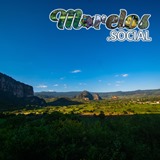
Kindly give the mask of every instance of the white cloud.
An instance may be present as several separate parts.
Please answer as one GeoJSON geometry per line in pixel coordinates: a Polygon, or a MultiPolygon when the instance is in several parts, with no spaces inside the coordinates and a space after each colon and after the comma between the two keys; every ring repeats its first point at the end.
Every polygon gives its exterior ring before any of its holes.
{"type": "Polygon", "coordinates": [[[122,74],[121,76],[124,77],[128,77],[130,75],[126,74],[122,74]]]}
{"type": "Polygon", "coordinates": [[[56,87],[60,86],[57,84],[52,85],[55,87],[56,87]]]}
{"type": "Polygon", "coordinates": [[[54,92],[54,90],[48,90],[48,92],[54,92]]]}
{"type": "Polygon", "coordinates": [[[71,73],[80,73],[82,71],[80,70],[75,70],[71,71],[71,73]]]}
{"type": "Polygon", "coordinates": [[[83,85],[88,85],[85,83],[80,83],[78,84],[82,86],[83,85]]]}
{"type": "Polygon", "coordinates": [[[40,85],[36,86],[36,88],[47,88],[49,86],[43,85],[40,85]]]}
{"type": "Polygon", "coordinates": [[[116,81],[116,82],[115,86],[118,87],[119,87],[125,82],[123,81],[116,81]]]}
{"type": "Polygon", "coordinates": [[[118,75],[118,74],[114,76],[116,77],[128,77],[130,75],[128,74],[122,74],[118,75]]]}
{"type": "Polygon", "coordinates": [[[116,84],[120,84],[124,83],[124,81],[116,81],[116,84]]]}
{"type": "Polygon", "coordinates": [[[61,77],[60,80],[64,80],[64,77],[61,77]]]}
{"type": "Polygon", "coordinates": [[[64,88],[66,89],[67,88],[67,84],[64,84],[64,88]]]}

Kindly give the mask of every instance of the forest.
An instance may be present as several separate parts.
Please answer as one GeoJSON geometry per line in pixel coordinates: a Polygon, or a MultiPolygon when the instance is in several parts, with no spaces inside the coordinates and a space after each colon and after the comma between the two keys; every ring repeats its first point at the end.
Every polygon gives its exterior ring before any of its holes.
{"type": "MultiPolygon", "coordinates": [[[[155,98],[148,99],[148,97],[136,100],[128,99],[110,100],[94,101],[84,102],[79,104],[64,106],[56,106],[38,107],[31,109],[30,107],[11,111],[5,111],[0,113],[0,160],[26,160],[30,159],[49,160],[125,160],[155,160],[160,159],[160,124],[159,126],[160,118],[160,105],[155,98]]],[[[48,102],[52,101],[51,98],[48,102]]]]}

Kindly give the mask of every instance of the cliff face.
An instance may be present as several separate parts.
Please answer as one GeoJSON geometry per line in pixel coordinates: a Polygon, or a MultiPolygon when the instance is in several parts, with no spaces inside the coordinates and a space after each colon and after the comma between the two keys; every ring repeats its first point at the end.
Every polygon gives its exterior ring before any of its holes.
{"type": "Polygon", "coordinates": [[[77,97],[78,99],[87,100],[85,101],[93,100],[94,99],[93,95],[89,92],[88,91],[84,91],[78,96],[77,97]]]}
{"type": "Polygon", "coordinates": [[[91,100],[98,100],[96,101],[101,100],[103,99],[98,95],[100,94],[93,94],[93,96],[90,92],[86,91],[82,91],[84,92],[80,92],[82,93],[76,97],[76,98],[88,101],[91,100]]]}
{"type": "Polygon", "coordinates": [[[28,106],[45,106],[46,104],[45,100],[39,98],[35,96],[34,97],[33,87],[17,81],[10,77],[4,74],[0,73],[0,111],[11,109],[16,109],[28,106]]]}
{"type": "Polygon", "coordinates": [[[93,95],[95,101],[96,100],[98,101],[101,100],[103,99],[99,96],[99,93],[98,95],[97,93],[93,95]]]}
{"type": "Polygon", "coordinates": [[[34,94],[33,89],[33,87],[17,81],[10,77],[4,74],[0,73],[0,92],[4,92],[17,97],[20,98],[31,96],[35,95],[34,94]]]}

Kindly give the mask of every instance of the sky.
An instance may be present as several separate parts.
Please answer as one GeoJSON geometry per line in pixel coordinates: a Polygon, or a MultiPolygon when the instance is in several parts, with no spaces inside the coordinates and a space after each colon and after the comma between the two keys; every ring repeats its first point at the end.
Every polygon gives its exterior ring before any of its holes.
{"type": "Polygon", "coordinates": [[[160,2],[156,0],[151,1],[149,0],[140,0],[136,2],[132,0],[122,0],[124,1],[116,0],[59,0],[0,0],[0,72],[1,72],[10,76],[17,80],[33,86],[35,92],[44,91],[78,91],[85,90],[99,92],[122,91],[128,91],[142,89],[156,89],[160,88],[160,67],[159,63],[160,55],[160,43],[159,28],[160,2]],[[49,15],[51,11],[58,8],[69,9],[74,9],[81,8],[85,14],[93,15],[98,14],[102,15],[119,14],[120,9],[126,9],[129,14],[135,13],[140,17],[144,14],[151,14],[149,31],[152,38],[152,42],[107,42],[105,38],[109,36],[109,31],[104,27],[100,30],[89,29],[74,30],[65,30],[61,31],[57,29],[56,24],[49,20],[49,15]]]}

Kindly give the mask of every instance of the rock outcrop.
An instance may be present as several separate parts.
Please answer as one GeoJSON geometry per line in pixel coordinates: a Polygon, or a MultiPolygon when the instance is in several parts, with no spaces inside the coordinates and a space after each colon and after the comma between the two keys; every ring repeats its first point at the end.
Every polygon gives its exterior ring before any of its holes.
{"type": "Polygon", "coordinates": [[[17,97],[20,98],[29,96],[33,96],[34,95],[33,88],[33,87],[17,81],[10,77],[4,74],[0,73],[0,92],[4,92],[17,97]]]}
{"type": "Polygon", "coordinates": [[[112,96],[111,99],[114,100],[118,100],[119,99],[118,96],[112,96]]]}
{"type": "Polygon", "coordinates": [[[81,95],[79,95],[75,98],[87,101],[94,100],[102,100],[102,98],[98,95],[100,94],[96,94],[98,93],[92,95],[91,93],[87,91],[84,91],[79,94],[81,95]]]}
{"type": "Polygon", "coordinates": [[[15,109],[16,109],[27,106],[45,106],[46,104],[45,100],[39,98],[35,96],[34,97],[33,87],[17,81],[10,77],[4,74],[0,73],[0,110],[15,109]]]}
{"type": "Polygon", "coordinates": [[[89,101],[90,100],[94,100],[94,99],[93,95],[89,92],[88,91],[84,91],[79,95],[76,97],[79,99],[89,101]]]}
{"type": "Polygon", "coordinates": [[[94,95],[93,93],[94,100],[98,101],[103,99],[98,95],[100,94],[95,93],[94,95]]]}

